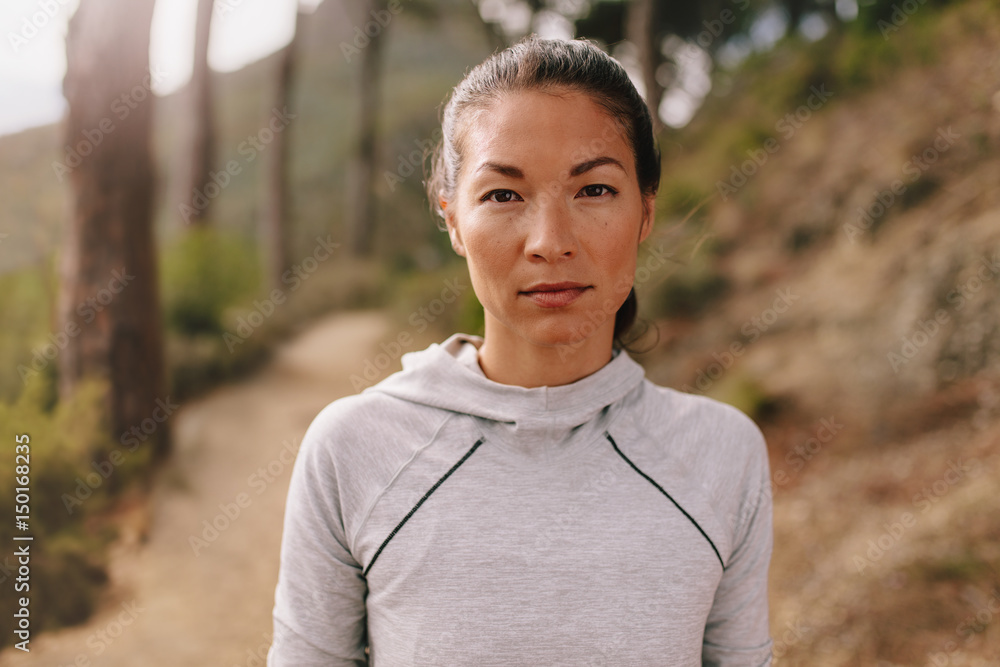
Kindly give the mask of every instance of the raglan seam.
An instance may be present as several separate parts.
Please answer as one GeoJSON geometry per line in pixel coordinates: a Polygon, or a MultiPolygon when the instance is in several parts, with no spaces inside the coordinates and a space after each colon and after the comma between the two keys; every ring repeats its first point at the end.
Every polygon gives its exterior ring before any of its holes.
{"type": "MultiPolygon", "coordinates": [[[[717,498],[711,489],[698,478],[696,489],[704,494],[709,501],[709,505],[718,520],[716,505],[717,498]]],[[[636,430],[650,442],[655,443],[659,441],[646,429],[644,420],[637,420],[636,430]]],[[[666,454],[671,460],[683,464],[689,472],[691,467],[682,457],[675,456],[673,452],[667,451],[666,454]]],[[[668,394],[658,391],[658,386],[650,382],[655,391],[654,395],[661,397],[667,396],[674,403],[674,398],[668,394]]],[[[673,418],[674,414],[671,414],[671,426],[674,427],[675,421],[673,418]]],[[[640,410],[644,415],[647,414],[644,410],[640,410]]],[[[732,549],[732,545],[730,545],[730,552],[732,549]]]]}
{"type": "MultiPolygon", "coordinates": [[[[712,489],[705,485],[701,478],[697,478],[697,490],[703,492],[708,500],[713,512],[719,522],[720,527],[730,531],[729,540],[729,552],[726,559],[728,562],[732,558],[740,541],[737,539],[740,533],[738,524],[730,526],[728,521],[724,521],[718,514],[718,509],[720,501],[712,489]]],[[[672,403],[676,400],[672,393],[678,393],[686,396],[691,395],[668,387],[663,387],[650,383],[656,391],[656,395],[668,398],[672,403]]],[[[645,428],[643,420],[636,420],[640,422],[635,429],[647,438],[651,438],[649,431],[645,428]]],[[[759,456],[752,453],[746,457],[745,463],[753,463],[759,456]]],[[[737,511],[743,506],[743,496],[735,499],[737,511]]],[[[756,483],[756,471],[753,480],[748,480],[749,475],[745,475],[741,478],[742,482],[756,483]]],[[[688,465],[686,461],[670,454],[672,459],[688,465]]],[[[760,492],[756,503],[759,504],[760,492]]],[[[727,403],[722,405],[731,408],[727,403]]],[[[755,505],[754,514],[758,511],[755,505]]],[[[764,457],[768,456],[765,449],[764,457]]]]}
{"type": "MultiPolygon", "coordinates": [[[[442,420],[425,443],[416,448],[412,453],[396,470],[385,485],[371,499],[357,526],[348,539],[348,546],[352,554],[356,554],[356,541],[358,536],[367,524],[375,508],[402,474],[416,459],[425,450],[436,442],[445,425],[459,413],[446,412],[442,420]]],[[[360,564],[360,560],[355,556],[355,560],[360,564]]]]}
{"type": "Polygon", "coordinates": [[[611,444],[617,454],[627,465],[648,482],[670,501],[695,527],[709,544],[716,556],[724,573],[727,569],[726,564],[721,555],[715,543],[704,529],[692,515],[657,482],[653,478],[643,471],[622,452],[613,438],[610,433],[606,430],[604,434],[611,444]]]}
{"type": "Polygon", "coordinates": [[[376,550],[371,560],[361,573],[365,578],[382,552],[396,535],[416,512],[450,476],[458,470],[486,440],[480,437],[465,454],[444,473],[424,494],[418,501],[396,525],[376,550]]]}

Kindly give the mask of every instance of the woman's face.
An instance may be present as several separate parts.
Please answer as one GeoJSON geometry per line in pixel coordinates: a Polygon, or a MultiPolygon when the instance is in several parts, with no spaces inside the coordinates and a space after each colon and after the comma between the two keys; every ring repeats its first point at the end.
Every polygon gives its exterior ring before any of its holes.
{"type": "Polygon", "coordinates": [[[645,198],[640,194],[631,147],[611,117],[584,93],[567,92],[560,96],[534,91],[527,91],[507,96],[467,120],[463,142],[464,153],[453,202],[444,202],[448,229],[455,251],[466,258],[473,287],[485,310],[488,335],[514,335],[538,345],[577,343],[595,335],[611,344],[616,312],[627,297],[634,279],[638,246],[652,228],[653,196],[645,198]],[[573,283],[572,289],[558,290],[559,283],[573,283]]]}

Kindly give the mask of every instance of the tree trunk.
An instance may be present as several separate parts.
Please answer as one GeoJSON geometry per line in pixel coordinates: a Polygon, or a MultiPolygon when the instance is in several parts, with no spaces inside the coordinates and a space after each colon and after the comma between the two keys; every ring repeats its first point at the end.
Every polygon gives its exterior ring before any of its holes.
{"type": "Polygon", "coordinates": [[[206,222],[212,198],[205,196],[205,187],[209,180],[214,161],[215,126],[213,112],[213,99],[208,61],[209,36],[215,0],[199,0],[198,4],[193,67],[189,90],[191,106],[189,150],[189,169],[187,187],[184,192],[186,206],[182,208],[182,216],[187,224],[201,225],[206,222]]]}
{"type": "MultiPolygon", "coordinates": [[[[264,232],[267,274],[271,286],[277,288],[281,286],[281,277],[289,265],[288,231],[290,212],[289,182],[288,173],[288,128],[275,133],[268,155],[266,196],[264,220],[264,232]]],[[[297,11],[292,39],[279,55],[276,81],[275,108],[282,110],[287,107],[294,113],[291,103],[291,90],[294,80],[299,39],[299,27],[303,20],[301,11],[297,11]]]]}
{"type": "MultiPolygon", "coordinates": [[[[382,28],[359,53],[357,63],[358,132],[351,167],[348,174],[349,220],[352,253],[356,256],[366,256],[372,254],[374,242],[374,215],[375,203],[373,187],[376,174],[377,119],[381,101],[380,95],[383,49],[387,28],[382,28]]],[[[379,13],[385,10],[386,0],[367,0],[362,3],[365,17],[371,22],[371,12],[379,13]]],[[[368,22],[361,21],[360,26],[368,22]]]]}
{"type": "Polygon", "coordinates": [[[645,92],[645,97],[652,119],[654,133],[658,134],[662,127],[658,111],[664,91],[663,87],[657,82],[656,71],[662,61],[656,29],[655,0],[634,0],[627,5],[625,32],[626,39],[637,48],[645,92]]]}
{"type": "Polygon", "coordinates": [[[69,106],[64,140],[82,156],[70,172],[71,218],[61,260],[60,331],[67,333],[67,345],[58,358],[60,396],[68,399],[83,376],[96,375],[109,380],[108,404],[113,440],[127,443],[137,441],[153,447],[157,457],[168,452],[167,418],[173,409],[165,392],[161,320],[153,230],[154,172],[151,144],[153,99],[149,57],[149,39],[154,0],[82,0],[70,23],[66,41],[67,65],[63,90],[69,106]]]}
{"type": "Polygon", "coordinates": [[[799,27],[806,8],[806,0],[785,0],[785,8],[788,15],[788,22],[786,28],[786,35],[790,35],[796,31],[799,27]]]}

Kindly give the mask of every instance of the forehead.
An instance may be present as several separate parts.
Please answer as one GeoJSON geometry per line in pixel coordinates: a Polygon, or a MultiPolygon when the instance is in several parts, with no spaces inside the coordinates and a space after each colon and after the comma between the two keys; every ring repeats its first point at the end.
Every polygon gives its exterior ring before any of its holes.
{"type": "Polygon", "coordinates": [[[506,95],[470,116],[462,136],[463,177],[472,177],[485,162],[498,162],[518,166],[527,173],[565,169],[586,160],[602,156],[616,157],[632,174],[634,170],[631,147],[617,122],[587,94],[574,91],[556,94],[531,90],[506,95]]]}

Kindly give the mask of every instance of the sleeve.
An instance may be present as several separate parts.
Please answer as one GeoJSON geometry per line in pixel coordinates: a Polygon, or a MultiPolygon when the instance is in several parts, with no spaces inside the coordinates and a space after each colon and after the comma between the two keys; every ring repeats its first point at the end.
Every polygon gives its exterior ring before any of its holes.
{"type": "Polygon", "coordinates": [[[702,663],[704,667],[763,667],[771,665],[773,641],[770,637],[768,599],[768,575],[773,545],[773,520],[770,469],[764,437],[753,424],[754,439],[753,461],[747,467],[751,471],[741,499],[734,527],[734,548],[720,582],[706,624],[703,642],[702,663]]]}
{"type": "Polygon", "coordinates": [[[361,568],[348,549],[342,513],[341,490],[327,430],[321,427],[326,422],[319,416],[308,429],[293,467],[285,510],[279,573],[273,610],[274,635],[267,659],[268,667],[296,666],[351,667],[366,665],[366,601],[367,587],[361,568]]]}

